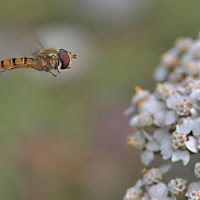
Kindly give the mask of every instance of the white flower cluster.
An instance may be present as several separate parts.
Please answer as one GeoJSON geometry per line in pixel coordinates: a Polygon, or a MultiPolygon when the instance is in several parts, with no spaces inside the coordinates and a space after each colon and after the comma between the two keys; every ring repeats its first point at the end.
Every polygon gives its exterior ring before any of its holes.
{"type": "MultiPolygon", "coordinates": [[[[160,168],[152,168],[147,171],[142,172],[144,173],[144,174],[142,179],[139,179],[135,185],[127,190],[125,196],[124,195],[124,200],[173,200],[179,197],[183,197],[187,195],[192,195],[191,191],[194,192],[194,195],[198,196],[197,192],[195,193],[194,187],[198,189],[200,189],[200,182],[198,183],[192,183],[195,185],[191,186],[190,191],[188,190],[189,192],[186,194],[187,189],[186,184],[186,180],[185,180],[181,178],[172,179],[168,184],[166,184],[163,178],[164,171],[160,168]]],[[[192,199],[190,200],[194,200],[196,198],[192,199]]]]}
{"type": "MultiPolygon", "coordinates": [[[[154,78],[157,82],[154,92],[142,89],[139,87],[134,88],[136,92],[131,100],[131,107],[125,111],[126,115],[134,114],[130,120],[130,126],[133,127],[133,133],[127,137],[127,144],[136,149],[141,151],[141,162],[147,166],[154,160],[156,154],[160,154],[163,160],[171,160],[172,163],[179,161],[185,166],[190,162],[191,155],[200,153],[200,36],[196,41],[189,38],[182,38],[176,41],[174,47],[164,54],[161,58],[161,64],[155,69],[154,78]]],[[[162,200],[179,199],[200,200],[200,182],[187,183],[188,177],[183,178],[176,178],[169,181],[168,184],[163,179],[163,171],[159,168],[152,168],[143,173],[143,179],[139,180],[134,186],[128,189],[123,200],[162,200]]],[[[198,162],[193,166],[193,174],[196,178],[200,178],[200,157],[198,162]]]]}

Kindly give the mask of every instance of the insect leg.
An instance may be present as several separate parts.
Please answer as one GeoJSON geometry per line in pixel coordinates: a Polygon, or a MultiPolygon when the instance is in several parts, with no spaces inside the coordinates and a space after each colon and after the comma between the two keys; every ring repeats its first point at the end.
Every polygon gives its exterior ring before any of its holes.
{"type": "Polygon", "coordinates": [[[57,77],[57,75],[56,75],[50,71],[47,72],[51,73],[54,77],[57,77]]]}
{"type": "Polygon", "coordinates": [[[56,68],[57,72],[59,73],[61,72],[57,69],[59,68],[56,68]]]}

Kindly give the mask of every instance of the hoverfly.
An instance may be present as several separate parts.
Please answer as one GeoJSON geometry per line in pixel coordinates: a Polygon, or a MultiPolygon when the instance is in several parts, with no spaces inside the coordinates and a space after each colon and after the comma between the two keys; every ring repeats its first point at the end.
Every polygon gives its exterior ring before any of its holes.
{"type": "Polygon", "coordinates": [[[40,45],[41,49],[33,54],[33,56],[29,57],[20,57],[8,59],[0,61],[0,67],[2,70],[0,73],[10,70],[23,69],[35,69],[35,70],[48,72],[52,74],[54,77],[58,76],[56,74],[52,73],[52,70],[56,70],[59,74],[60,73],[59,68],[63,70],[71,68],[72,60],[76,58],[76,54],[72,54],[66,50],[64,49],[60,49],[57,51],[56,49],[50,48],[48,49],[44,48],[38,40],[38,44],[40,45]]]}

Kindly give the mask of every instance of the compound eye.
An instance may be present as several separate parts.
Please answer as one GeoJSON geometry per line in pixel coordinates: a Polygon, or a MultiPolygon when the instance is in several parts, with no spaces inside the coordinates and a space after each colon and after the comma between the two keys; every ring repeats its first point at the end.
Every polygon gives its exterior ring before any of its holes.
{"type": "Polygon", "coordinates": [[[59,52],[59,56],[61,63],[61,69],[65,69],[70,68],[70,60],[71,62],[70,57],[68,51],[64,50],[65,49],[60,49],[59,52]]]}

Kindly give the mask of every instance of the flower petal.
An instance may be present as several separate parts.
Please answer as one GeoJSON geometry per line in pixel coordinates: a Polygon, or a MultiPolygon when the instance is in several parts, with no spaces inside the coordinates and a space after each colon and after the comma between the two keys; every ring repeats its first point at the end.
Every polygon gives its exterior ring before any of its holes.
{"type": "Polygon", "coordinates": [[[154,132],[154,137],[159,144],[160,142],[160,147],[162,158],[165,160],[169,159],[172,155],[174,151],[173,150],[171,144],[171,135],[167,133],[167,129],[159,129],[154,132]]]}
{"type": "Polygon", "coordinates": [[[149,165],[150,163],[154,158],[154,153],[152,151],[146,150],[142,152],[141,155],[141,162],[145,165],[149,165]]]}
{"type": "Polygon", "coordinates": [[[171,162],[170,164],[166,164],[161,166],[160,168],[159,166],[160,171],[164,174],[168,172],[171,168],[172,167],[171,162]]]}
{"type": "Polygon", "coordinates": [[[135,107],[133,106],[132,106],[128,108],[122,113],[126,116],[127,116],[134,112],[135,111],[135,107]]]}
{"type": "Polygon", "coordinates": [[[158,82],[162,82],[166,77],[168,72],[167,68],[163,65],[159,65],[159,67],[158,65],[153,75],[154,80],[158,82]]]}
{"type": "Polygon", "coordinates": [[[200,118],[198,118],[194,120],[193,127],[192,126],[193,135],[198,137],[199,135],[200,137],[200,118]]]}
{"type": "Polygon", "coordinates": [[[188,117],[184,119],[183,120],[181,124],[176,126],[176,130],[179,132],[181,132],[185,134],[189,134],[191,132],[193,124],[193,120],[189,117],[188,117]]]}
{"type": "Polygon", "coordinates": [[[163,142],[163,138],[166,136],[169,136],[168,132],[167,134],[168,130],[168,129],[167,129],[160,128],[156,129],[153,135],[153,136],[158,143],[162,143],[163,142]]]}
{"type": "Polygon", "coordinates": [[[168,196],[168,189],[166,185],[167,184],[165,184],[161,182],[157,184],[150,187],[148,191],[151,198],[152,199],[163,199],[168,196]]]}
{"type": "Polygon", "coordinates": [[[175,106],[176,106],[178,101],[181,99],[181,95],[179,93],[175,93],[169,97],[166,102],[167,103],[167,107],[171,109],[175,108],[175,106]]]}
{"type": "Polygon", "coordinates": [[[148,133],[143,129],[141,129],[141,131],[145,138],[149,141],[153,141],[154,140],[153,136],[148,133]]]}
{"type": "Polygon", "coordinates": [[[172,156],[172,162],[176,162],[180,160],[182,160],[183,164],[183,165],[187,165],[189,162],[190,158],[190,154],[187,150],[181,151],[183,150],[178,150],[174,152],[172,156]]]}
{"type": "Polygon", "coordinates": [[[129,124],[131,125],[129,126],[133,126],[133,127],[137,125],[139,120],[138,119],[138,115],[134,115],[130,120],[129,124]]]}
{"type": "Polygon", "coordinates": [[[190,186],[189,184],[187,192],[185,196],[187,196],[188,197],[191,192],[194,191],[199,191],[200,189],[200,181],[198,182],[194,182],[190,183],[190,186]]]}
{"type": "Polygon", "coordinates": [[[187,149],[194,153],[197,153],[198,151],[198,146],[197,148],[198,143],[197,145],[197,139],[195,137],[191,136],[189,136],[187,142],[186,140],[186,145],[187,149]]]}
{"type": "Polygon", "coordinates": [[[149,141],[146,145],[146,149],[147,149],[151,151],[155,152],[160,150],[160,148],[159,144],[155,141],[149,141]]]}
{"type": "Polygon", "coordinates": [[[138,179],[134,186],[136,188],[141,188],[144,184],[142,179],[138,179]]]}
{"type": "Polygon", "coordinates": [[[175,112],[173,111],[169,111],[166,113],[165,120],[165,125],[170,125],[176,122],[177,118],[177,116],[175,112]]]}

